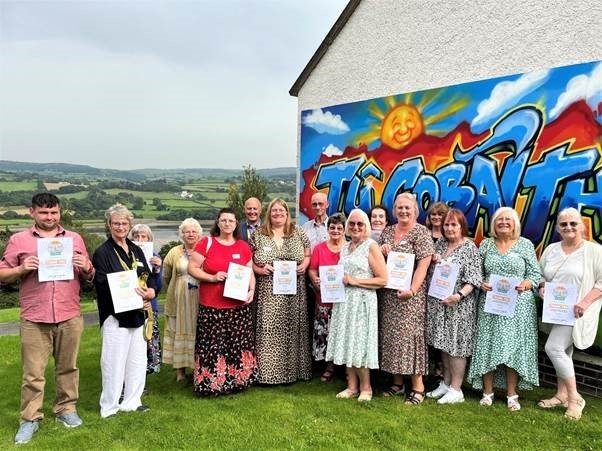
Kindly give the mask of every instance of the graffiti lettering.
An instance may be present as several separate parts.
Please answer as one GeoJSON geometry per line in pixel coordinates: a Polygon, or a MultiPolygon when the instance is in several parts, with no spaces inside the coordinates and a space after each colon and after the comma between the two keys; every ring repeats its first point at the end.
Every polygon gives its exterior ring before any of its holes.
{"type": "Polygon", "coordinates": [[[414,193],[419,201],[422,221],[429,204],[435,201],[443,201],[464,211],[473,234],[481,219],[486,233],[489,220],[495,209],[503,205],[515,206],[523,215],[524,235],[536,243],[549,242],[556,212],[568,206],[575,206],[591,217],[595,240],[602,240],[600,223],[602,204],[602,196],[599,190],[602,180],[600,150],[595,146],[583,149],[573,149],[570,142],[564,142],[544,150],[534,159],[534,154],[543,124],[542,112],[533,106],[524,106],[510,112],[491,127],[489,136],[469,149],[462,149],[459,143],[455,145],[450,161],[430,173],[426,171],[422,156],[408,158],[398,163],[388,175],[374,161],[367,158],[368,153],[322,165],[317,170],[314,184],[317,189],[327,189],[331,211],[343,211],[347,213],[354,208],[368,209],[378,201],[390,207],[398,193],[408,191],[414,193]],[[385,183],[379,200],[371,180],[385,183]]]}

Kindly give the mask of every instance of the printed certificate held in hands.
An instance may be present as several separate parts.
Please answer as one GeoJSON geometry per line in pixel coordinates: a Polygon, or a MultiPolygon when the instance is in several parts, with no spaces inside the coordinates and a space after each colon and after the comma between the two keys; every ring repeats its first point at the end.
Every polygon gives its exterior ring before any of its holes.
{"type": "Polygon", "coordinates": [[[73,240],[70,236],[63,238],[39,238],[37,241],[37,250],[39,262],[38,273],[38,282],[50,281],[71,280],[74,278],[73,259],[73,240]]]}
{"type": "Polygon", "coordinates": [[[387,262],[387,274],[388,280],[385,288],[400,290],[409,290],[410,288],[413,274],[415,256],[412,254],[392,251],[388,253],[387,262]]]}
{"type": "Polygon", "coordinates": [[[493,287],[492,291],[487,292],[485,302],[484,311],[488,313],[509,317],[514,317],[518,295],[516,288],[521,282],[519,279],[512,277],[508,277],[492,274],[489,276],[489,282],[493,287]]]}
{"type": "Polygon", "coordinates": [[[428,295],[438,299],[443,300],[454,294],[454,290],[458,277],[460,266],[457,264],[443,260],[436,265],[434,269],[433,274],[429,288],[428,295]]]}
{"type": "Polygon", "coordinates": [[[338,303],[345,302],[345,287],[343,283],[344,270],[342,265],[327,265],[319,267],[320,287],[321,301],[324,303],[338,303]]]}
{"type": "Polygon", "coordinates": [[[130,270],[107,274],[107,278],[111,295],[113,302],[114,312],[119,313],[143,308],[143,298],[136,293],[135,289],[139,287],[139,283],[136,270],[130,270]]]}
{"type": "Polygon", "coordinates": [[[152,271],[152,267],[150,261],[150,260],[153,256],[153,251],[154,247],[153,242],[146,242],[134,241],[134,245],[135,244],[141,248],[145,257],[147,264],[152,271]]]}
{"type": "Polygon", "coordinates": [[[227,277],[224,284],[224,290],[223,295],[226,297],[242,301],[246,301],[250,284],[252,272],[252,268],[238,264],[230,262],[227,273],[227,277]]]}
{"type": "Polygon", "coordinates": [[[578,291],[577,286],[567,283],[554,283],[546,282],[544,292],[542,322],[547,323],[573,326],[575,322],[574,307],[578,300],[578,291]]]}
{"type": "Polygon", "coordinates": [[[274,261],[273,264],[274,269],[273,278],[273,294],[293,295],[297,293],[297,263],[294,261],[274,261]]]}

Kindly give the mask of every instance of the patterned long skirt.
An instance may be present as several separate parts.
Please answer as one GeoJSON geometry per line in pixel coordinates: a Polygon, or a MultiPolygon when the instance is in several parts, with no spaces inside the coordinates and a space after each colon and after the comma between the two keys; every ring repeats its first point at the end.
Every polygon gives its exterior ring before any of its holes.
{"type": "Polygon", "coordinates": [[[194,393],[200,396],[215,396],[233,393],[243,390],[255,383],[257,379],[257,366],[251,305],[246,305],[228,309],[219,309],[207,307],[200,305],[199,309],[195,350],[195,365],[193,379],[193,387],[194,393]]]}
{"type": "Polygon", "coordinates": [[[329,306],[322,306],[316,303],[315,310],[313,336],[313,357],[315,361],[325,360],[330,319],[332,308],[329,306]]]}
{"type": "Polygon", "coordinates": [[[161,347],[158,311],[154,309],[153,314],[153,327],[152,338],[147,343],[147,368],[146,373],[148,374],[160,372],[161,364],[161,356],[162,352],[161,347]]]}

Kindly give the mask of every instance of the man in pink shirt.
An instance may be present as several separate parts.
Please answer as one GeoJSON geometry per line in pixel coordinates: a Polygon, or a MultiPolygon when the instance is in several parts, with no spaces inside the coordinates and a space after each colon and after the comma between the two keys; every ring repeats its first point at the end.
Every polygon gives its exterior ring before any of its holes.
{"type": "Polygon", "coordinates": [[[55,361],[56,398],[53,409],[57,421],[70,428],[83,424],[75,409],[78,396],[79,372],[76,363],[81,335],[83,331],[83,319],[80,312],[80,280],[91,280],[95,273],[81,236],[60,226],[60,206],[58,197],[49,193],[40,193],[33,196],[30,211],[34,224],[30,229],[12,235],[7,244],[4,255],[0,263],[0,282],[11,283],[20,280],[20,299],[21,321],[20,329],[23,376],[21,395],[21,423],[15,438],[15,444],[27,443],[39,427],[39,421],[43,419],[42,411],[45,381],[44,375],[51,352],[55,361]],[[38,241],[42,238],[71,238],[73,243],[73,278],[66,280],[39,281],[38,241]]]}

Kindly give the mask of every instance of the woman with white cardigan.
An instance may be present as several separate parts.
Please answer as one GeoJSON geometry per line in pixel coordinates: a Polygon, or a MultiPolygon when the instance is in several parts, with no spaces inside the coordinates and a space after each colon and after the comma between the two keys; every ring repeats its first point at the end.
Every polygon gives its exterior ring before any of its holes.
{"type": "Polygon", "coordinates": [[[592,345],[596,336],[599,316],[602,303],[602,246],[584,239],[584,224],[578,211],[573,208],[566,208],[559,213],[557,221],[557,230],[561,236],[562,240],[547,247],[541,256],[540,263],[544,282],[540,283],[540,296],[544,295],[545,282],[568,283],[576,285],[579,291],[577,304],[574,306],[575,326],[553,324],[544,349],[553,364],[557,375],[557,390],[553,397],[538,401],[538,407],[546,409],[562,406],[566,408],[565,417],[574,420],[580,420],[586,402],[577,391],[575,375],[572,359],[573,347],[584,349],[592,345]]]}

